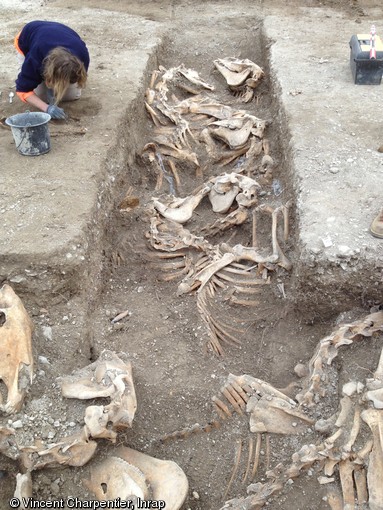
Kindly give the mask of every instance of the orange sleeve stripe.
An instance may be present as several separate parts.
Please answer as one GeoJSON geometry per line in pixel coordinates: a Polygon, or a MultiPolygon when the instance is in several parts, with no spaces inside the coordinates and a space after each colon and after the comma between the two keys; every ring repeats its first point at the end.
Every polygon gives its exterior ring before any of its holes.
{"type": "Polygon", "coordinates": [[[21,30],[16,36],[14,40],[14,45],[17,51],[22,55],[24,55],[24,54],[20,48],[19,45],[18,40],[19,42],[19,37],[21,33],[21,30]]]}
{"type": "Polygon", "coordinates": [[[33,92],[35,91],[31,91],[29,92],[16,92],[17,96],[24,102],[27,102],[26,99],[35,93],[33,92]]]}

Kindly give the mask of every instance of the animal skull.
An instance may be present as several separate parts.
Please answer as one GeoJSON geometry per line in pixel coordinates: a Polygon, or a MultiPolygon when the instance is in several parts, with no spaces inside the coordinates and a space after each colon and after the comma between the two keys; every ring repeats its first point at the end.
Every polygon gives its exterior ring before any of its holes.
{"type": "Polygon", "coordinates": [[[159,501],[164,501],[166,510],[179,510],[184,502],[188,491],[188,481],[183,471],[175,462],[157,459],[127,447],[120,447],[114,450],[114,455],[91,469],[91,478],[83,482],[95,495],[101,501],[119,498],[127,500],[137,498],[144,500],[149,499],[159,501]]]}
{"type": "Polygon", "coordinates": [[[21,301],[10,286],[5,284],[0,290],[0,378],[6,386],[8,391],[7,400],[3,404],[3,398],[0,393],[0,410],[8,414],[15,413],[21,409],[25,395],[33,379],[33,362],[31,341],[33,329],[33,324],[28,314],[21,301]]]}

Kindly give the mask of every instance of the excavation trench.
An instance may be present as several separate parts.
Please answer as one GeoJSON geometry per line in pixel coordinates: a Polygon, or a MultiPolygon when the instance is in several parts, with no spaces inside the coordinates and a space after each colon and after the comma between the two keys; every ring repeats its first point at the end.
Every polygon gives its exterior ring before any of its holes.
{"type": "MultiPolygon", "coordinates": [[[[113,210],[107,230],[106,258],[110,272],[106,270],[102,295],[91,317],[91,358],[95,360],[104,348],[127,352],[132,360],[139,405],[133,429],[121,435],[121,442],[155,456],[175,460],[187,472],[191,490],[197,491],[201,499],[190,498],[185,508],[202,509],[219,508],[224,499],[245,494],[245,486],[242,482],[249,437],[247,418],[235,416],[219,430],[192,435],[188,438],[161,443],[163,436],[174,431],[188,428],[197,423],[203,426],[217,417],[213,409],[211,398],[219,392],[228,374],[251,374],[281,387],[294,380],[293,369],[297,362],[308,360],[315,345],[328,326],[319,322],[313,325],[303,311],[295,308],[291,273],[281,268],[272,277],[272,283],[254,298],[260,302],[255,307],[227,306],[222,296],[214,299],[215,317],[238,330],[239,347],[224,345],[225,355],[217,358],[207,347],[208,333],[197,308],[195,293],[177,296],[178,280],[162,281],[161,261],[150,262],[147,234],[149,227],[148,216],[145,212],[153,195],[163,199],[171,190],[165,178],[159,191],[155,192],[156,174],[142,155],[145,144],[151,142],[154,135],[153,124],[143,106],[144,90],[135,111],[128,115],[124,131],[128,157],[125,171],[120,174],[112,196],[113,210]],[[243,456],[237,477],[225,496],[238,443],[243,441],[243,456]],[[128,212],[118,209],[127,192],[129,196],[139,198],[139,205],[128,212]],[[124,310],[129,312],[125,318],[112,325],[111,320],[124,310]],[[140,137],[136,132],[137,121],[140,126],[140,137]]],[[[157,52],[146,78],[145,87],[149,84],[152,72],[162,66],[167,69],[183,64],[197,71],[202,78],[216,87],[215,101],[238,108],[246,108],[260,118],[270,120],[266,135],[270,141],[271,155],[277,162],[272,184],[267,187],[263,200],[273,205],[293,200],[292,170],[288,152],[288,130],[279,97],[279,87],[269,70],[268,43],[263,33],[261,20],[246,18],[230,29],[230,37],[218,25],[214,33],[206,31],[206,40],[200,41],[199,50],[192,43],[193,33],[186,29],[177,38],[169,34],[157,52]],[[213,65],[214,59],[234,55],[252,60],[264,69],[266,78],[256,91],[257,99],[245,105],[235,100],[213,65]],[[243,38],[244,29],[252,36],[243,38]]],[[[203,179],[197,177],[193,165],[181,165],[179,172],[182,185],[181,197],[189,194],[212,175],[217,175],[234,167],[204,169],[203,179]]],[[[212,242],[221,242],[230,238],[230,244],[251,245],[252,223],[248,222],[223,233],[212,242]]],[[[206,198],[196,209],[191,229],[195,233],[212,220],[210,206],[206,198]]],[[[284,249],[294,264],[299,258],[294,207],[290,211],[291,233],[284,249]]],[[[271,251],[271,218],[261,216],[258,225],[259,244],[271,251]]],[[[270,463],[277,462],[281,449],[293,453],[296,440],[273,439],[270,463]]],[[[103,444],[101,453],[107,453],[111,447],[103,444]]],[[[310,499],[310,508],[320,508],[320,499],[317,507],[310,499]]]]}
{"type": "MultiPolygon", "coordinates": [[[[54,312],[61,325],[55,334],[65,331],[65,350],[60,353],[60,341],[53,345],[45,310],[37,312],[36,316],[43,333],[38,347],[52,363],[54,371],[40,360],[38,376],[25,411],[37,416],[47,413],[52,406],[45,391],[48,378],[52,386],[54,415],[60,417],[62,423],[37,417],[43,439],[52,439],[52,430],[56,426],[57,436],[70,432],[72,426],[82,423],[86,403],[61,399],[54,372],[62,374],[96,359],[104,349],[126,353],[132,361],[138,408],[132,429],[119,435],[119,442],[154,456],[176,461],[187,474],[191,495],[183,508],[196,510],[219,509],[226,499],[247,494],[244,480],[250,437],[247,417],[235,415],[217,430],[165,442],[161,440],[166,434],[198,424],[202,426],[216,418],[211,398],[219,393],[229,374],[250,374],[281,388],[296,380],[293,369],[297,363],[309,361],[316,344],[330,328],[318,318],[313,322],[312,311],[297,307],[294,287],[303,285],[295,280],[295,267],[300,257],[295,213],[294,176],[290,155],[289,130],[280,97],[279,83],[269,70],[269,41],[264,37],[261,19],[247,17],[229,20],[218,18],[214,32],[209,25],[197,47],[192,28],[185,26],[169,33],[151,58],[140,96],[133,102],[118,130],[118,140],[110,149],[104,170],[105,182],[100,191],[99,204],[89,231],[89,243],[92,247],[89,269],[85,276],[91,289],[85,296],[69,295],[67,303],[54,312]],[[243,108],[260,118],[270,121],[265,134],[270,143],[270,154],[276,162],[272,181],[263,185],[262,202],[273,207],[292,201],[290,212],[290,235],[282,247],[294,266],[291,272],[279,267],[270,273],[270,285],[265,285],[253,299],[259,302],[254,306],[229,305],[224,293],[218,291],[211,303],[213,317],[227,328],[232,327],[239,344],[235,346],[224,344],[225,356],[217,356],[209,349],[207,328],[201,318],[194,293],[177,295],[178,279],[162,281],[161,260],[150,261],[148,241],[149,217],[147,210],[154,195],[163,201],[171,190],[165,177],[161,190],[155,191],[157,177],[143,155],[143,148],[154,139],[153,125],[144,107],[145,91],[155,70],[175,67],[181,64],[197,71],[202,78],[216,87],[210,99],[233,108],[243,108]],[[253,61],[265,70],[265,78],[257,89],[254,100],[244,105],[228,91],[222,76],[214,69],[213,60],[232,56],[253,61]],[[238,443],[242,445],[243,454],[236,477],[227,492],[238,443]],[[122,312],[127,312],[121,320],[111,321],[122,312]],[[126,209],[127,194],[133,207],[126,209]]],[[[41,499],[52,496],[52,486],[57,482],[61,496],[76,496],[85,499],[81,480],[89,473],[89,465],[79,468],[41,471],[34,474],[34,495],[41,499]]],[[[292,508],[298,499],[300,508],[321,509],[324,492],[315,479],[305,476],[278,502],[274,501],[275,508],[292,508]]],[[[266,446],[262,448],[260,468],[262,472],[289,457],[300,445],[298,438],[272,436],[269,455],[266,446]]],[[[179,170],[182,187],[178,196],[186,196],[212,176],[235,169],[234,163],[225,167],[205,166],[201,178],[191,165],[181,164],[179,170]]],[[[246,223],[215,236],[212,241],[251,246],[253,231],[251,217],[246,223]]],[[[211,209],[206,197],[196,209],[190,224],[195,234],[212,221],[211,209]]],[[[263,249],[271,251],[271,219],[269,215],[260,215],[257,226],[257,240],[263,249]]],[[[113,452],[113,445],[100,440],[97,454],[100,458],[113,452]]],[[[12,484],[1,489],[3,500],[7,501],[12,495],[12,484]]],[[[3,472],[15,473],[15,466],[9,461],[3,472]]],[[[328,412],[335,411],[337,404],[328,400],[328,412]]],[[[30,441],[35,433],[28,431],[24,440],[30,441]]],[[[376,355],[378,347],[373,343],[371,354],[376,355]]],[[[318,288],[317,303],[322,299],[318,288]]]]}

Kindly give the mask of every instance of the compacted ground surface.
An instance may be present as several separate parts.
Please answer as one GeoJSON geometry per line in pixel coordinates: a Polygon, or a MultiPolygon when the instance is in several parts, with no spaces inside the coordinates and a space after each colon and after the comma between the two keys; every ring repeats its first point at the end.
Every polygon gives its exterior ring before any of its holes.
{"type": "MultiPolygon", "coordinates": [[[[34,323],[35,378],[20,414],[0,417],[0,425],[14,426],[18,443],[27,447],[36,439],[51,443],[82,428],[86,401],[63,399],[57,379],[96,360],[104,349],[126,353],[132,363],[138,406],[132,428],[119,434],[117,442],[159,458],[173,460],[184,470],[189,482],[189,493],[182,509],[204,510],[221,508],[228,499],[245,496],[250,479],[245,476],[251,435],[247,416],[235,414],[218,429],[163,441],[164,435],[216,420],[211,397],[218,396],[229,374],[249,374],[280,388],[300,381],[293,371],[297,363],[307,364],[318,342],[343,322],[353,321],[381,308],[381,247],[376,240],[370,242],[378,264],[363,264],[362,256],[369,253],[368,225],[379,206],[360,187],[358,208],[366,207],[363,232],[358,233],[365,248],[353,250],[354,230],[343,232],[348,243],[334,267],[331,258],[323,260],[323,243],[302,257],[301,239],[311,235],[299,231],[310,224],[299,219],[304,206],[294,174],[294,156],[305,158],[321,171],[332,164],[331,175],[337,175],[346,157],[340,152],[331,156],[331,141],[322,153],[320,143],[332,130],[337,137],[337,124],[311,122],[304,110],[317,103],[316,78],[301,71],[300,56],[286,50],[285,61],[290,65],[288,90],[281,88],[271,54],[280,26],[280,38],[301,37],[292,30],[302,17],[313,22],[303,37],[315,39],[317,32],[334,18],[333,27],[367,31],[377,15],[375,2],[337,1],[283,2],[126,2],[115,0],[78,2],[67,0],[12,2],[0,0],[0,15],[7,29],[0,42],[5,65],[1,70],[1,118],[23,111],[25,105],[7,100],[14,80],[12,35],[22,23],[34,19],[54,19],[71,25],[83,36],[91,50],[92,64],[88,87],[78,103],[65,106],[70,118],[67,124],[52,123],[52,152],[35,159],[17,155],[9,130],[1,128],[2,171],[15,186],[1,189],[4,239],[18,239],[20,250],[3,243],[2,280],[11,284],[21,298],[34,323]],[[290,234],[282,247],[294,267],[289,271],[278,266],[270,272],[270,282],[256,294],[254,307],[231,304],[227,293],[219,288],[211,303],[213,316],[233,332],[239,345],[223,344],[224,354],[218,357],[209,346],[207,330],[199,312],[195,294],[176,293],[181,278],[167,279],[148,245],[149,209],[153,195],[164,201],[171,190],[167,178],[156,192],[156,175],[144,154],[144,147],[156,137],[155,126],[144,108],[145,94],[153,71],[182,65],[195,70],[215,89],[204,93],[213,102],[240,109],[269,121],[266,134],[275,166],[272,179],[262,181],[260,203],[273,207],[290,203],[290,234]],[[212,62],[225,57],[249,59],[266,71],[252,101],[245,103],[231,93],[212,62]],[[295,79],[309,84],[301,114],[318,145],[305,146],[305,137],[291,140],[289,117],[282,100],[302,97],[302,88],[293,86],[295,79]],[[32,171],[37,182],[42,171],[41,188],[18,195],[17,187],[32,171]],[[229,484],[239,444],[243,445],[238,470],[229,484]],[[34,211],[28,228],[22,229],[24,204],[27,211],[34,211]],[[123,206],[126,195],[135,199],[133,209],[123,206]],[[111,322],[120,312],[127,312],[119,322],[111,322]],[[359,288],[348,288],[347,277],[359,288]],[[41,234],[40,219],[48,228],[41,234]],[[263,22],[275,38],[269,38],[263,22]]],[[[382,336],[362,341],[342,351],[334,366],[327,394],[314,416],[327,418],[339,408],[339,383],[353,379],[362,381],[377,368],[382,336]]],[[[39,500],[73,496],[86,500],[92,497],[83,484],[93,463],[111,455],[116,445],[100,439],[95,457],[85,466],[46,469],[33,473],[33,496],[39,500]]],[[[328,486],[317,483],[318,472],[312,468],[268,501],[268,508],[325,509],[327,505],[328,486]]],[[[316,443],[321,437],[311,428],[303,435],[271,435],[269,444],[263,443],[257,481],[265,481],[266,470],[288,460],[304,444],[316,443]]],[[[211,177],[236,169],[235,162],[230,165],[202,164],[202,175],[191,164],[179,164],[180,196],[188,195],[211,177]]],[[[0,460],[0,508],[6,508],[13,493],[19,464],[3,456],[0,460]]],[[[212,243],[252,245],[252,221],[209,238],[212,243]]],[[[201,202],[187,227],[197,236],[216,219],[207,201],[201,202]]],[[[378,166],[370,172],[378,172],[382,157],[376,150],[383,140],[375,124],[371,124],[364,148],[378,166]]],[[[315,47],[315,54],[305,56],[324,66],[340,33],[328,32],[320,38],[328,40],[329,47],[315,47]]],[[[265,214],[257,225],[258,242],[266,252],[271,252],[271,219],[265,214]]],[[[353,108],[353,98],[340,96],[338,108],[344,119],[353,108]]],[[[207,155],[203,144],[194,139],[194,149],[201,163],[207,155]]],[[[302,185],[321,188],[322,171],[302,185]]],[[[373,87],[372,97],[377,103],[382,94],[379,87],[373,87]]],[[[347,136],[358,136],[358,126],[348,126],[347,136]]],[[[379,195],[363,169],[363,180],[379,195]]],[[[359,145],[355,152],[360,163],[365,159],[359,145]]],[[[328,105],[320,98],[317,109],[324,112],[328,105]]],[[[355,155],[345,147],[350,167],[355,155]]],[[[325,204],[317,214],[326,221],[325,204]]],[[[340,486],[337,474],[331,488],[340,486]]],[[[350,31],[342,35],[346,47],[350,31]]],[[[347,215],[354,206],[344,203],[347,215]]],[[[183,99],[188,92],[177,90],[183,99]]]]}

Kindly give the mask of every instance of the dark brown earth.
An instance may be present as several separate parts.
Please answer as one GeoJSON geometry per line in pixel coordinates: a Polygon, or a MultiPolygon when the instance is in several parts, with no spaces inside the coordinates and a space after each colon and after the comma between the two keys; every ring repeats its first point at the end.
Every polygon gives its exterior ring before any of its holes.
{"type": "MultiPolygon", "coordinates": [[[[93,70],[82,100],[65,108],[71,116],[69,128],[86,128],[93,137],[92,151],[84,155],[82,165],[102,168],[91,181],[82,182],[84,197],[88,187],[98,186],[101,205],[88,222],[84,236],[72,250],[83,253],[87,264],[62,267],[59,256],[47,265],[48,280],[20,281],[14,277],[22,265],[28,266],[28,256],[5,258],[2,281],[12,283],[35,323],[34,348],[37,375],[20,414],[0,417],[0,425],[10,425],[21,419],[22,427],[15,432],[21,445],[31,444],[35,438],[56,439],[82,427],[86,402],[63,399],[56,378],[95,361],[104,349],[126,353],[132,361],[138,407],[132,429],[118,435],[118,442],[159,458],[174,460],[184,470],[189,482],[189,494],[182,510],[219,510],[229,498],[246,496],[247,483],[243,483],[250,438],[248,417],[235,415],[217,430],[163,443],[160,439],[166,434],[217,418],[211,399],[219,394],[229,374],[249,374],[280,388],[299,381],[293,370],[297,363],[308,363],[318,342],[341,322],[356,320],[382,307],[381,292],[349,292],[344,302],[305,286],[304,274],[299,275],[300,252],[296,198],[291,176],[291,161],[286,150],[287,126],[281,118],[281,105],[270,69],[269,50],[272,42],[265,37],[262,27],[264,17],[275,15],[293,19],[304,7],[306,17],[311,9],[324,18],[340,14],[349,21],[370,26],[369,10],[375,14],[378,2],[347,1],[235,2],[129,2],[115,0],[78,2],[74,0],[50,0],[3,7],[0,13],[8,23],[18,26],[11,16],[20,10],[22,19],[57,19],[83,30],[84,37],[93,49],[93,70]],[[197,308],[195,294],[177,296],[178,280],[162,282],[160,268],[152,263],[146,235],[149,225],[146,212],[152,196],[166,197],[166,180],[161,191],[154,193],[156,178],[142,154],[143,146],[153,138],[153,125],[144,108],[144,93],[154,69],[174,67],[182,63],[195,70],[216,88],[211,97],[222,104],[238,105],[211,62],[226,55],[250,59],[265,69],[265,78],[257,92],[257,99],[241,107],[261,118],[272,120],[267,132],[273,158],[278,162],[274,178],[281,182],[283,203],[293,200],[290,238],[282,247],[294,265],[291,273],[279,267],[271,274],[271,284],[263,287],[257,296],[257,307],[230,306],[222,291],[213,300],[214,315],[225,323],[236,325],[240,346],[224,345],[225,353],[219,358],[209,348],[207,334],[197,308]],[[128,86],[99,54],[101,27],[117,62],[120,48],[135,44],[143,30],[158,30],[161,41],[151,55],[136,97],[124,96],[128,86]],[[139,199],[139,206],[127,213],[118,207],[128,191],[139,199]],[[143,20],[124,35],[124,25],[114,13],[135,16],[143,20]],[[243,452],[237,475],[227,492],[239,441],[243,452]],[[107,74],[112,82],[101,86],[102,100],[97,98],[97,87],[107,74]],[[104,27],[105,11],[112,14],[116,24],[104,27]],[[128,316],[114,325],[110,319],[128,309],[128,316]],[[77,18],[76,9],[86,8],[85,18],[77,18]],[[105,117],[109,105],[114,108],[111,117],[105,117]]],[[[383,336],[366,339],[345,350],[335,363],[327,396],[315,411],[316,418],[330,416],[339,407],[339,381],[362,380],[375,369],[383,336]]],[[[88,476],[92,464],[113,453],[115,445],[100,439],[95,459],[81,468],[48,469],[33,473],[33,496],[39,500],[73,496],[85,500],[91,497],[81,481],[88,476]]],[[[328,486],[320,486],[315,468],[303,474],[268,502],[267,508],[313,510],[330,508],[326,500],[328,486]]],[[[303,445],[320,441],[320,435],[312,430],[303,436],[271,436],[268,466],[264,446],[257,481],[264,481],[266,469],[287,461],[303,445]]],[[[0,457],[0,508],[6,508],[14,490],[18,463],[0,457]]],[[[249,222],[212,239],[215,244],[223,241],[251,246],[252,226],[249,222]]],[[[202,202],[188,228],[196,234],[214,219],[208,203],[202,202]]],[[[203,182],[191,165],[181,167],[182,196],[187,195],[203,182]]],[[[266,216],[259,225],[259,243],[270,248],[270,221],[266,216]]],[[[82,154],[82,135],[75,139],[62,132],[59,136],[75,154],[82,154]]],[[[75,172],[64,151],[58,154],[54,163],[59,172],[75,172]]],[[[21,111],[18,103],[1,102],[1,117],[21,111]]],[[[275,206],[280,201],[267,183],[262,202],[275,206]]],[[[204,179],[224,171],[215,165],[205,169],[204,179]]],[[[9,151],[9,132],[2,129],[0,141],[9,151]]],[[[8,88],[12,87],[10,65],[2,75],[8,88]]],[[[73,194],[67,210],[78,207],[79,195],[73,194]]],[[[28,170],[28,163],[23,160],[15,173],[28,170]]],[[[2,41],[2,48],[9,56],[13,50],[2,41]]],[[[378,267],[376,275],[377,288],[381,277],[378,267]]],[[[52,132],[65,129],[53,124],[52,132]]],[[[339,487],[338,477],[332,486],[339,487]]]]}

